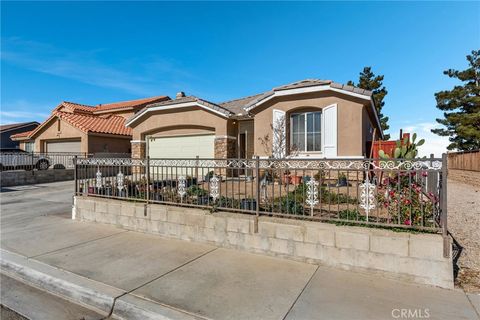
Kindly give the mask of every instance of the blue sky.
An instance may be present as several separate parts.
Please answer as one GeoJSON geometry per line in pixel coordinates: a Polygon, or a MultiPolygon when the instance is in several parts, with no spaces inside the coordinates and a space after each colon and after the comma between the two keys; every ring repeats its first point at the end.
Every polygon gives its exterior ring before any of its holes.
{"type": "Polygon", "coordinates": [[[345,84],[349,79],[357,80],[359,71],[365,66],[371,66],[376,73],[384,74],[388,92],[384,113],[390,117],[391,133],[396,137],[400,128],[416,131],[429,142],[422,153],[443,151],[446,141],[429,133],[440,113],[435,107],[434,92],[452,87],[456,82],[441,74],[446,68],[466,68],[465,54],[480,47],[480,2],[301,2],[297,3],[283,2],[244,3],[226,2],[178,2],[174,3],[152,2],[1,2],[1,123],[35,120],[44,120],[55,106],[63,100],[87,104],[97,104],[164,94],[172,96],[179,90],[217,102],[262,92],[279,85],[307,78],[329,79],[345,84]]]}

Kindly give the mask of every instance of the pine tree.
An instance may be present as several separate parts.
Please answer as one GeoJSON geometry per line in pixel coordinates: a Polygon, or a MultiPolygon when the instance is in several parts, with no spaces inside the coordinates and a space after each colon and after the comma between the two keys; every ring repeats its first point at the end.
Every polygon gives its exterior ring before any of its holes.
{"type": "Polygon", "coordinates": [[[359,81],[357,85],[353,81],[349,81],[348,84],[354,86],[367,90],[373,91],[373,97],[382,130],[384,133],[384,139],[389,141],[390,135],[385,133],[389,128],[388,122],[389,118],[382,113],[382,110],[385,104],[384,99],[388,92],[383,84],[384,76],[380,75],[377,76],[372,72],[371,67],[364,67],[363,71],[359,75],[359,81]]]}
{"type": "Polygon", "coordinates": [[[446,90],[435,93],[437,108],[444,111],[444,119],[436,119],[437,122],[445,127],[430,130],[436,134],[442,136],[448,136],[451,143],[447,148],[448,150],[457,149],[462,151],[469,150],[480,149],[480,50],[474,51],[471,54],[466,56],[469,66],[466,70],[461,71],[450,69],[443,72],[447,76],[460,80],[462,84],[454,87],[452,90],[446,90]]]}

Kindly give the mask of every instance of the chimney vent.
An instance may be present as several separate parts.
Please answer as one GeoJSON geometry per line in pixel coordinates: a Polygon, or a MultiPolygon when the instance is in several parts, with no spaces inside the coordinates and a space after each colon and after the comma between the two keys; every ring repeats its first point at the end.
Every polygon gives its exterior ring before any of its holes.
{"type": "Polygon", "coordinates": [[[185,97],[185,93],[182,91],[178,92],[176,95],[176,99],[178,99],[184,97],[185,97]]]}

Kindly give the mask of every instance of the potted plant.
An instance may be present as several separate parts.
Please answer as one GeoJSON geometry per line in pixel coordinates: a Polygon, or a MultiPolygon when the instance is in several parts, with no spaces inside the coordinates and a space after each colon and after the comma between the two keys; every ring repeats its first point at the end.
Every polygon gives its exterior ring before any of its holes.
{"type": "Polygon", "coordinates": [[[195,185],[190,187],[187,190],[187,194],[193,198],[195,203],[201,205],[205,205],[209,203],[210,202],[210,198],[206,190],[198,186],[195,185]]]}
{"type": "Polygon", "coordinates": [[[112,196],[112,190],[111,181],[109,180],[107,180],[105,185],[104,188],[104,195],[108,196],[112,196]]]}
{"type": "Polygon", "coordinates": [[[254,211],[256,210],[256,206],[257,204],[256,199],[252,198],[245,198],[240,200],[240,209],[245,210],[254,211]]]}
{"type": "Polygon", "coordinates": [[[204,181],[209,182],[211,178],[215,175],[214,171],[212,171],[214,170],[210,171],[205,175],[204,180],[204,181]]]}
{"type": "Polygon", "coordinates": [[[348,183],[347,178],[345,174],[340,172],[338,175],[337,184],[338,187],[343,187],[348,185],[348,183]]]}
{"type": "Polygon", "coordinates": [[[288,170],[286,170],[283,174],[282,180],[283,184],[290,184],[291,182],[291,178],[290,171],[288,170]]]}
{"type": "Polygon", "coordinates": [[[314,179],[319,182],[321,181],[323,183],[325,179],[325,171],[321,170],[320,170],[314,175],[314,179]]]}
{"type": "Polygon", "coordinates": [[[296,175],[292,175],[290,176],[291,178],[291,182],[295,185],[300,185],[298,184],[302,183],[302,176],[296,175]]]}
{"type": "Polygon", "coordinates": [[[187,183],[187,187],[194,185],[197,185],[197,178],[195,177],[193,177],[189,175],[187,175],[186,178],[187,183]]]}

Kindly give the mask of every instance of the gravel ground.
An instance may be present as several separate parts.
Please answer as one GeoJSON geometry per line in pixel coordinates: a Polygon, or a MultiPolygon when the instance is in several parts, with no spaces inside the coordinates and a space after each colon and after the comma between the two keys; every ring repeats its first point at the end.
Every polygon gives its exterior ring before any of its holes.
{"type": "Polygon", "coordinates": [[[460,245],[463,249],[457,264],[460,269],[456,281],[456,285],[468,292],[480,293],[480,188],[458,182],[449,179],[448,184],[448,228],[453,237],[460,245]]]}

